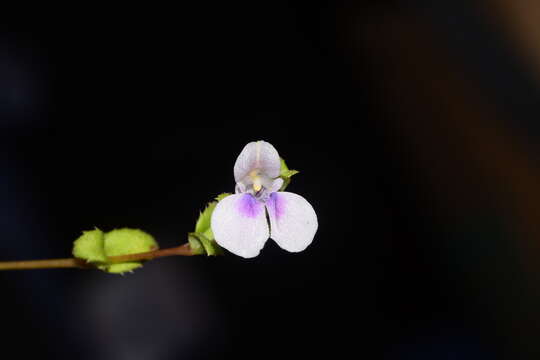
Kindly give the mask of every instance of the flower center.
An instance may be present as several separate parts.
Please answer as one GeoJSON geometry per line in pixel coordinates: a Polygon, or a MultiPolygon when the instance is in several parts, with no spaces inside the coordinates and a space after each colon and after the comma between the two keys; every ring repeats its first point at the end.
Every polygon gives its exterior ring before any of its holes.
{"type": "Polygon", "coordinates": [[[261,169],[255,168],[248,173],[241,181],[237,182],[235,190],[236,193],[250,193],[253,197],[259,201],[264,202],[267,200],[271,192],[272,187],[274,183],[274,180],[264,173],[261,169]]]}
{"type": "Polygon", "coordinates": [[[251,171],[248,175],[252,183],[253,191],[257,192],[261,190],[263,185],[263,180],[259,170],[257,169],[256,169],[251,171]]]}

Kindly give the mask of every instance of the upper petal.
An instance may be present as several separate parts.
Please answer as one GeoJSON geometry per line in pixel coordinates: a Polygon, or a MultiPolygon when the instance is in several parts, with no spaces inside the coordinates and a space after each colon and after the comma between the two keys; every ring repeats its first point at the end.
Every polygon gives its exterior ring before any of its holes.
{"type": "Polygon", "coordinates": [[[240,181],[254,169],[259,169],[266,175],[272,178],[278,177],[280,173],[280,160],[278,152],[270,143],[263,141],[249,142],[241,152],[236,161],[234,167],[234,174],[236,183],[240,181]]]}
{"type": "Polygon", "coordinates": [[[318,223],[316,214],[312,206],[302,196],[288,192],[276,192],[271,194],[269,199],[266,204],[270,220],[271,235],[269,236],[282,248],[291,252],[297,252],[302,251],[312,242],[318,227],[318,223]]]}
{"type": "Polygon", "coordinates": [[[211,226],[216,242],[222,247],[235,254],[245,258],[249,258],[257,256],[269,237],[269,231],[263,204],[255,199],[251,194],[235,194],[227,197],[218,202],[211,218],[211,226]]]}

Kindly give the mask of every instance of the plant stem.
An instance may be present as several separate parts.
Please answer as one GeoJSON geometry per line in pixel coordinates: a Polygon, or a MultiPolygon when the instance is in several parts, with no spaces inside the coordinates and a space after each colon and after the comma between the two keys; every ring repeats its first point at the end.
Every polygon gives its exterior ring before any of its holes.
{"type": "Polygon", "coordinates": [[[171,256],[190,256],[194,255],[191,250],[188,243],[177,247],[162,249],[153,250],[148,252],[117,256],[109,257],[108,256],[108,260],[113,263],[118,263],[131,261],[150,260],[157,258],[171,256]]]}
{"type": "MultiPolygon", "coordinates": [[[[72,268],[91,269],[95,268],[93,265],[81,259],[75,258],[63,258],[59,259],[30,260],[16,261],[10,261],[0,262],[0,271],[5,270],[18,270],[41,269],[64,268],[72,268]]],[[[157,258],[171,256],[190,256],[194,255],[191,250],[188,243],[180,246],[164,249],[159,249],[147,252],[125,255],[109,257],[108,260],[113,263],[118,263],[132,261],[151,260],[157,258]]]]}
{"type": "Polygon", "coordinates": [[[94,268],[82,260],[74,258],[64,258],[62,259],[55,259],[33,260],[14,261],[10,261],[0,262],[0,270],[17,270],[36,269],[59,268],[94,268]]]}

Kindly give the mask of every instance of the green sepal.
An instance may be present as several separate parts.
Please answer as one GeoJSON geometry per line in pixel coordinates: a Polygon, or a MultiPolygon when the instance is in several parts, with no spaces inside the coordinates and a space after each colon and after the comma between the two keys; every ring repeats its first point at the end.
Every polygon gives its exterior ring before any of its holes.
{"type": "Polygon", "coordinates": [[[215,197],[215,201],[210,202],[200,214],[195,226],[195,231],[188,234],[188,241],[194,254],[205,254],[209,256],[219,255],[223,254],[223,251],[219,245],[215,242],[213,233],[211,227],[211,216],[218,202],[230,195],[230,193],[222,193],[215,197]]]}
{"type": "Polygon", "coordinates": [[[203,233],[204,232],[211,227],[211,216],[218,202],[214,201],[209,203],[208,203],[207,207],[201,212],[197,221],[195,228],[195,232],[203,233]]]}
{"type": "Polygon", "coordinates": [[[188,234],[188,239],[190,242],[190,248],[193,242],[197,241],[197,246],[199,246],[197,254],[205,254],[208,256],[214,256],[223,255],[223,251],[221,247],[217,244],[213,237],[213,233],[211,231],[206,233],[207,235],[211,235],[211,238],[202,233],[194,232],[188,234]],[[202,247],[203,252],[200,252],[200,247],[202,247]]]}
{"type": "Polygon", "coordinates": [[[220,201],[229,196],[230,195],[232,194],[230,193],[223,193],[219,194],[219,195],[215,197],[215,200],[219,202],[220,201]]]}
{"type": "Polygon", "coordinates": [[[206,254],[206,251],[200,239],[194,235],[191,235],[194,233],[189,233],[188,236],[189,248],[190,246],[191,252],[195,255],[201,255],[206,254]]]}
{"type": "Polygon", "coordinates": [[[218,202],[230,195],[230,193],[222,193],[215,197],[215,201],[210,202],[207,206],[200,214],[195,227],[195,232],[201,233],[205,233],[211,226],[211,216],[218,202]]]}
{"type": "Polygon", "coordinates": [[[290,184],[291,178],[294,175],[299,173],[299,171],[295,170],[290,170],[286,164],[284,159],[280,158],[281,167],[280,170],[280,176],[283,180],[283,184],[279,190],[279,191],[283,191],[290,184]]]}

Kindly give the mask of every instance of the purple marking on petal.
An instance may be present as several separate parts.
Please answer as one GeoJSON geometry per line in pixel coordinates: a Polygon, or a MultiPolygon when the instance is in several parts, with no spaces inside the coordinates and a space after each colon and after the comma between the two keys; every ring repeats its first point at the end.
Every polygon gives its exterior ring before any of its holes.
{"type": "Polygon", "coordinates": [[[254,218],[258,216],[263,209],[263,206],[250,194],[246,194],[240,198],[238,202],[238,209],[241,215],[245,217],[254,218]]]}
{"type": "Polygon", "coordinates": [[[270,198],[267,203],[267,207],[268,205],[273,211],[276,219],[280,218],[284,215],[285,211],[286,199],[282,196],[280,196],[278,192],[275,192],[271,193],[270,198]]]}

